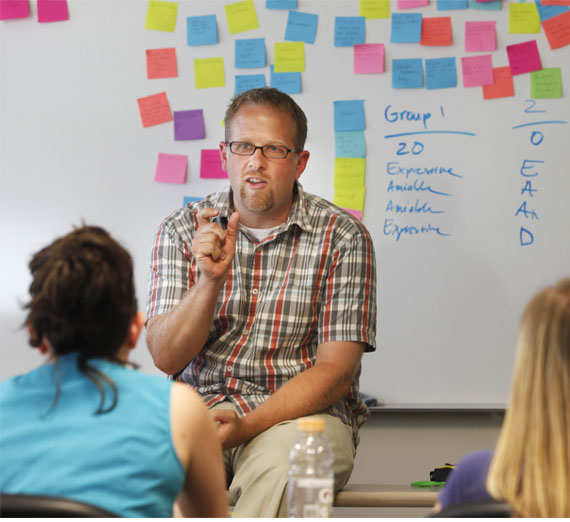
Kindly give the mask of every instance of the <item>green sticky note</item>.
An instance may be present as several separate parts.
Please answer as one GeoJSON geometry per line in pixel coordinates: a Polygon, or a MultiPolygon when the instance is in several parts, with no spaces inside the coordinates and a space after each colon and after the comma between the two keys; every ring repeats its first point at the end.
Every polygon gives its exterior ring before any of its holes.
{"type": "Polygon", "coordinates": [[[239,2],[225,5],[224,8],[228,25],[229,31],[231,35],[242,32],[258,28],[259,26],[254,4],[253,0],[246,0],[239,2]]]}
{"type": "Polygon", "coordinates": [[[287,72],[303,72],[305,69],[305,63],[304,42],[276,42],[274,45],[274,72],[278,73],[287,72]]]}
{"type": "Polygon", "coordinates": [[[562,85],[561,68],[546,68],[531,72],[530,76],[531,82],[531,98],[562,98],[562,85]]]}
{"type": "Polygon", "coordinates": [[[224,64],[223,57],[215,57],[217,58],[195,59],[194,62],[195,84],[196,88],[204,88],[221,87],[225,86],[224,64]]]}
{"type": "Polygon", "coordinates": [[[409,484],[413,487],[426,487],[441,486],[445,485],[445,482],[441,481],[416,481],[409,484]]]}
{"type": "Polygon", "coordinates": [[[509,6],[509,33],[514,34],[522,34],[539,33],[540,29],[540,20],[538,11],[535,2],[530,3],[511,3],[509,6]]]}
{"type": "Polygon", "coordinates": [[[145,28],[151,30],[155,30],[169,32],[174,32],[176,24],[178,6],[177,2],[162,1],[156,0],[149,0],[145,28]]]}
{"type": "Polygon", "coordinates": [[[335,186],[333,203],[342,208],[349,208],[355,210],[363,211],[364,204],[365,190],[365,186],[345,188],[339,188],[335,186]]]}
{"type": "Polygon", "coordinates": [[[349,190],[354,187],[365,186],[365,158],[335,158],[334,175],[334,185],[335,189],[349,190]]]}
{"type": "Polygon", "coordinates": [[[381,19],[390,18],[390,5],[389,0],[359,0],[359,14],[367,19],[381,19]]]}

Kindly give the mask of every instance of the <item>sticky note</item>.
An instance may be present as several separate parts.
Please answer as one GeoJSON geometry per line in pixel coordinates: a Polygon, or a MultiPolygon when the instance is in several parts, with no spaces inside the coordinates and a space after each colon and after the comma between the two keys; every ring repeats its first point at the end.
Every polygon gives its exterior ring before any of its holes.
{"type": "Polygon", "coordinates": [[[16,19],[21,18],[25,18],[29,16],[29,0],[0,0],[0,20],[16,19]]]}
{"type": "Polygon", "coordinates": [[[483,99],[494,99],[514,96],[514,85],[512,76],[510,71],[510,67],[506,66],[506,67],[493,68],[493,84],[483,86],[483,99]]]}
{"type": "Polygon", "coordinates": [[[519,34],[538,33],[540,30],[540,20],[536,6],[534,3],[511,3],[509,6],[509,33],[514,34],[519,34]]]}
{"type": "Polygon", "coordinates": [[[194,202],[200,201],[204,198],[200,197],[192,196],[184,196],[183,203],[182,207],[186,207],[189,203],[194,202]]]}
{"type": "Polygon", "coordinates": [[[448,46],[452,45],[452,36],[451,17],[433,17],[429,18],[423,17],[422,22],[421,35],[420,44],[428,46],[448,46]]]}
{"type": "Polygon", "coordinates": [[[335,188],[342,188],[351,189],[352,187],[365,186],[365,170],[366,160],[363,158],[354,158],[336,157],[334,165],[334,184],[335,188]]]}
{"type": "Polygon", "coordinates": [[[357,219],[360,221],[361,221],[362,215],[362,211],[356,210],[355,209],[343,208],[343,209],[352,215],[357,219]]]}
{"type": "Polygon", "coordinates": [[[507,46],[507,54],[512,76],[534,71],[542,68],[541,62],[537,45],[536,40],[524,42],[507,46]]]}
{"type": "Polygon", "coordinates": [[[38,18],[39,23],[47,22],[64,21],[69,19],[67,0],[37,0],[38,18]]]}
{"type": "Polygon", "coordinates": [[[496,21],[465,21],[465,51],[470,52],[479,52],[492,51],[496,50],[496,21]]]}
{"type": "Polygon", "coordinates": [[[436,6],[438,11],[450,10],[454,10],[467,9],[468,7],[468,0],[436,0],[436,6]]]}
{"type": "Polygon", "coordinates": [[[195,86],[197,88],[206,88],[221,87],[225,86],[225,78],[223,57],[214,57],[216,58],[194,59],[195,86]]]}
{"type": "Polygon", "coordinates": [[[334,128],[335,132],[344,131],[364,130],[365,126],[364,109],[364,100],[341,100],[339,101],[334,101],[334,128]]]}
{"type": "Polygon", "coordinates": [[[540,4],[541,0],[534,0],[538,11],[539,17],[541,22],[568,11],[570,10],[569,4],[567,5],[557,5],[553,6],[540,4]]]}
{"type": "Polygon", "coordinates": [[[410,58],[408,59],[396,59],[392,60],[392,88],[423,88],[423,66],[421,58],[410,58]]]}
{"type": "Polygon", "coordinates": [[[390,17],[390,4],[389,0],[359,0],[359,14],[367,19],[385,19],[390,17]]]}
{"type": "Polygon", "coordinates": [[[259,26],[254,4],[253,0],[247,0],[225,5],[224,7],[230,35],[258,28],[259,26]]]}
{"type": "Polygon", "coordinates": [[[278,9],[289,10],[297,8],[297,0],[266,0],[266,9],[278,9]]]}
{"type": "Polygon", "coordinates": [[[158,182],[173,183],[181,184],[185,182],[188,161],[188,157],[184,155],[161,153],[159,154],[154,180],[158,182]]]}
{"type": "Polygon", "coordinates": [[[340,158],[364,158],[366,155],[366,149],[364,131],[345,131],[335,132],[335,157],[340,158]]]}
{"type": "Polygon", "coordinates": [[[185,140],[204,139],[205,135],[204,118],[202,109],[198,109],[196,110],[174,111],[174,139],[177,141],[185,140]]]}
{"type": "Polygon", "coordinates": [[[287,41],[301,41],[308,44],[313,44],[315,41],[318,22],[318,15],[291,10],[289,12],[285,35],[284,39],[287,41]]]}
{"type": "Polygon", "coordinates": [[[422,17],[421,13],[393,13],[391,19],[391,37],[390,41],[393,43],[418,43],[421,37],[422,23],[422,17]]]}
{"type": "Polygon", "coordinates": [[[216,15],[205,15],[201,16],[197,16],[187,17],[187,44],[191,46],[210,45],[218,43],[218,39],[217,20],[216,15]]]}
{"type": "Polygon", "coordinates": [[[541,4],[543,5],[552,6],[559,6],[561,5],[570,6],[570,0],[541,0],[541,4]]]}
{"type": "Polygon", "coordinates": [[[274,45],[274,68],[275,72],[303,72],[305,69],[304,46],[304,42],[276,42],[274,45]]]}
{"type": "Polygon", "coordinates": [[[354,46],[354,74],[363,74],[380,73],[384,72],[384,44],[359,44],[354,46]]]}
{"type": "Polygon", "coordinates": [[[531,98],[539,99],[540,98],[562,98],[562,83],[561,68],[544,68],[530,73],[531,85],[531,98]]]}
{"type": "Polygon", "coordinates": [[[342,208],[350,208],[356,210],[362,211],[364,206],[365,192],[365,186],[360,186],[358,187],[353,187],[349,189],[345,188],[339,188],[335,187],[334,194],[333,203],[342,208]]]}
{"type": "Polygon", "coordinates": [[[174,2],[157,0],[149,0],[147,12],[145,28],[149,30],[155,30],[167,32],[174,32],[176,24],[178,7],[178,3],[174,2]]]}
{"type": "Polygon", "coordinates": [[[150,49],[146,51],[147,73],[147,78],[149,79],[166,78],[177,77],[178,73],[177,71],[176,48],[166,48],[164,49],[150,49]]]}
{"type": "Polygon", "coordinates": [[[484,55],[469,57],[461,57],[463,78],[463,87],[468,87],[488,85],[493,84],[493,74],[492,57],[490,54],[484,55]]]}
{"type": "Polygon", "coordinates": [[[222,179],[228,177],[226,172],[222,169],[222,164],[219,149],[201,149],[200,174],[200,178],[222,179]]]}
{"type": "Polygon", "coordinates": [[[558,49],[570,44],[570,12],[559,15],[543,22],[542,26],[547,37],[551,49],[558,49]]]}
{"type": "Polygon", "coordinates": [[[444,58],[425,59],[426,77],[426,89],[433,89],[457,87],[457,81],[456,62],[454,57],[448,57],[444,58]]]}
{"type": "Polygon", "coordinates": [[[235,75],[235,87],[234,92],[236,95],[242,92],[255,88],[262,88],[266,86],[265,74],[254,74],[250,75],[235,75]]]}
{"type": "Polygon", "coordinates": [[[398,9],[406,9],[422,7],[426,6],[430,3],[429,2],[428,0],[398,0],[397,3],[398,9]]]}
{"type": "Polygon", "coordinates": [[[266,61],[265,38],[254,38],[252,39],[237,39],[235,42],[235,68],[251,68],[266,67],[266,61]]]}
{"type": "Polygon", "coordinates": [[[469,8],[477,10],[490,10],[497,11],[501,10],[501,0],[492,1],[488,1],[482,2],[475,0],[469,0],[469,8]]]}
{"type": "Polygon", "coordinates": [[[143,127],[147,127],[152,126],[170,121],[172,121],[172,116],[166,93],[165,91],[157,94],[137,99],[143,127]]]}
{"type": "Polygon", "coordinates": [[[335,17],[334,36],[334,47],[350,47],[357,44],[365,43],[365,17],[340,17],[335,17]]]}
{"type": "Polygon", "coordinates": [[[294,72],[276,73],[272,64],[270,70],[270,86],[276,88],[285,93],[290,94],[297,94],[301,92],[301,72],[294,72]]]}

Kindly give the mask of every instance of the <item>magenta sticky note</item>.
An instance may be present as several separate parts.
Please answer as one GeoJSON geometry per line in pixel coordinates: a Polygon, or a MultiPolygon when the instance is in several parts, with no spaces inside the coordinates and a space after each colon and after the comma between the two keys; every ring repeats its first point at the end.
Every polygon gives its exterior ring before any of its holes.
{"type": "Polygon", "coordinates": [[[465,24],[465,51],[472,52],[496,51],[496,21],[467,21],[465,24]]]}
{"type": "Polygon", "coordinates": [[[344,210],[348,212],[361,222],[362,215],[362,211],[348,208],[344,208],[344,210]]]}
{"type": "Polygon", "coordinates": [[[164,153],[159,153],[155,176],[154,180],[158,182],[173,183],[181,184],[185,182],[188,161],[188,157],[185,155],[170,154],[164,153]]]}
{"type": "Polygon", "coordinates": [[[38,22],[47,22],[64,21],[69,19],[67,0],[37,0],[38,16],[38,22]]]}
{"type": "Polygon", "coordinates": [[[493,84],[494,82],[492,59],[491,54],[487,55],[483,55],[470,57],[461,57],[463,78],[463,86],[466,87],[480,86],[493,84]]]}
{"type": "Polygon", "coordinates": [[[204,139],[205,135],[204,118],[202,109],[196,110],[174,111],[174,138],[176,141],[185,140],[204,139]]]}
{"type": "Polygon", "coordinates": [[[357,44],[353,46],[354,48],[354,73],[359,74],[380,73],[384,72],[384,44],[357,44]]]}
{"type": "Polygon", "coordinates": [[[220,179],[228,177],[226,172],[222,168],[220,153],[219,149],[203,149],[201,152],[200,178],[209,178],[220,179]]]}
{"type": "Polygon", "coordinates": [[[536,41],[535,40],[525,42],[511,45],[506,48],[512,76],[542,69],[541,61],[536,41]]]}
{"type": "Polygon", "coordinates": [[[21,18],[25,18],[29,16],[29,0],[0,0],[0,20],[4,20],[21,18]]]}
{"type": "Polygon", "coordinates": [[[398,0],[397,3],[398,9],[406,9],[427,6],[428,4],[428,0],[398,0]]]}

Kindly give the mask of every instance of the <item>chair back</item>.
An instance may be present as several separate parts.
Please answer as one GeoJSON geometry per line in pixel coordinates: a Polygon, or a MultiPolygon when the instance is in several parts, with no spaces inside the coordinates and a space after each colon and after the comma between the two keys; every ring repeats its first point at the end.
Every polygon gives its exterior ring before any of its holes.
{"type": "Polygon", "coordinates": [[[490,500],[485,500],[468,502],[451,505],[437,513],[430,515],[430,517],[443,518],[499,518],[510,517],[512,514],[512,508],[508,503],[492,499],[490,500]]]}
{"type": "Polygon", "coordinates": [[[74,518],[116,518],[116,515],[96,506],[91,505],[83,502],[64,498],[50,496],[19,494],[10,494],[0,493],[0,517],[3,518],[74,518]]]}

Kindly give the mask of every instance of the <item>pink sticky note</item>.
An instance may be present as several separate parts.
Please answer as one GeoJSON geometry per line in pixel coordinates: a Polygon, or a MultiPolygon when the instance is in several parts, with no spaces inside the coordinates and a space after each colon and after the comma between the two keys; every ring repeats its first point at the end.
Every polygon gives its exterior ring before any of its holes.
{"type": "Polygon", "coordinates": [[[361,221],[362,215],[362,211],[357,210],[348,208],[343,208],[344,210],[348,212],[355,217],[360,221],[361,221]]]}
{"type": "Polygon", "coordinates": [[[162,92],[157,94],[137,99],[143,127],[147,127],[167,122],[173,120],[166,94],[166,92],[162,92]]]}
{"type": "Polygon", "coordinates": [[[537,45],[536,40],[532,40],[523,43],[507,46],[507,54],[512,75],[521,74],[542,69],[542,67],[537,45]]]}
{"type": "Polygon", "coordinates": [[[166,48],[162,49],[150,49],[146,50],[147,68],[147,75],[148,79],[165,78],[177,77],[178,73],[177,71],[176,50],[175,48],[166,48]]]}
{"type": "Polygon", "coordinates": [[[222,168],[220,153],[219,149],[203,149],[201,152],[200,178],[211,178],[220,179],[228,177],[226,172],[222,168]]]}
{"type": "Polygon", "coordinates": [[[0,0],[0,20],[4,20],[21,18],[25,18],[29,16],[29,0],[0,0]]]}
{"type": "Polygon", "coordinates": [[[493,84],[494,80],[493,73],[492,58],[490,54],[489,55],[485,55],[470,57],[461,57],[462,64],[463,82],[464,87],[480,86],[493,84]]]}
{"type": "Polygon", "coordinates": [[[477,52],[492,51],[496,50],[496,21],[467,21],[465,24],[465,51],[472,52],[477,52]]]}
{"type": "Polygon", "coordinates": [[[163,153],[159,153],[155,176],[154,180],[158,182],[173,183],[183,184],[186,179],[186,173],[188,161],[188,157],[184,155],[171,154],[163,153]]]}
{"type": "Polygon", "coordinates": [[[358,74],[379,73],[384,72],[384,44],[357,44],[353,46],[354,48],[354,73],[358,74]]]}
{"type": "Polygon", "coordinates": [[[398,0],[397,3],[398,9],[406,9],[427,6],[429,1],[430,0],[398,0]]]}
{"type": "Polygon", "coordinates": [[[38,18],[38,22],[42,23],[45,22],[51,22],[68,20],[69,18],[67,0],[37,0],[38,18]]]}

